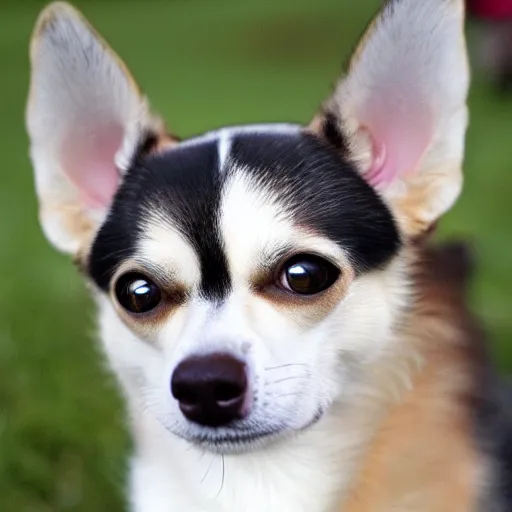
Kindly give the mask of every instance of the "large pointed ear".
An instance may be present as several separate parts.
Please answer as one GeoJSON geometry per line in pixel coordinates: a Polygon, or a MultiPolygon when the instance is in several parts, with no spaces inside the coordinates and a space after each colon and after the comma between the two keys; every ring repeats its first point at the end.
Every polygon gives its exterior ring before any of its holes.
{"type": "Polygon", "coordinates": [[[322,112],[313,120],[309,128],[350,154],[366,181],[378,190],[391,207],[406,236],[415,236],[427,229],[453,204],[460,192],[462,184],[462,167],[467,117],[466,103],[469,81],[469,76],[464,33],[464,0],[390,0],[370,26],[352,57],[347,75],[338,83],[332,96],[324,105],[322,112]]]}
{"type": "Polygon", "coordinates": [[[75,254],[85,248],[90,242],[106,215],[123,174],[143,141],[150,137],[154,140],[165,133],[162,124],[150,115],[146,102],[126,67],[81,15],[68,4],[57,2],[46,8],[37,21],[31,45],[31,84],[26,117],[36,184],[40,205],[40,220],[47,238],[60,250],[75,254]]]}

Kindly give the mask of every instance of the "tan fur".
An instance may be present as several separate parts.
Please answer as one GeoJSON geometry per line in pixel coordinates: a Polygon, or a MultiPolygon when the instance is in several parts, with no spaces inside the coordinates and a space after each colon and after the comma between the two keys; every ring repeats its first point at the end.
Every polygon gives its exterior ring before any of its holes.
{"type": "Polygon", "coordinates": [[[465,309],[463,287],[449,272],[457,272],[442,260],[433,263],[430,259],[421,265],[416,281],[418,296],[403,332],[406,344],[415,344],[423,363],[412,379],[412,387],[400,402],[390,408],[379,427],[376,435],[365,454],[349,497],[339,506],[339,512],[398,512],[402,511],[427,512],[461,512],[475,510],[483,466],[473,442],[472,421],[469,398],[473,394],[475,383],[475,351],[478,347],[478,340],[473,339],[471,320],[465,309]]]}
{"type": "Polygon", "coordinates": [[[342,267],[340,276],[336,283],[324,292],[314,296],[303,296],[286,293],[281,290],[268,284],[274,282],[274,276],[266,276],[262,279],[259,275],[255,280],[256,288],[260,297],[270,302],[282,312],[293,320],[300,323],[313,324],[317,323],[324,319],[339,303],[347,293],[355,274],[354,269],[347,264],[342,267]]]}
{"type": "Polygon", "coordinates": [[[157,140],[153,150],[156,152],[163,152],[174,147],[179,141],[175,136],[168,133],[163,132],[158,134],[157,140]]]}
{"type": "Polygon", "coordinates": [[[40,203],[40,216],[42,224],[45,216],[58,212],[60,217],[64,222],[65,229],[81,241],[80,248],[76,256],[76,262],[85,263],[88,251],[97,230],[97,226],[91,218],[84,214],[84,209],[79,205],[75,203],[71,204],[57,204],[55,201],[47,200],[42,196],[40,203]]]}
{"type": "Polygon", "coordinates": [[[454,188],[461,188],[463,180],[461,166],[460,162],[451,164],[441,165],[424,175],[413,175],[407,181],[408,190],[406,194],[388,200],[403,233],[407,236],[415,237],[428,231],[432,225],[432,215],[430,210],[426,209],[424,205],[431,203],[433,198],[441,196],[447,183],[452,183],[454,188]]]}

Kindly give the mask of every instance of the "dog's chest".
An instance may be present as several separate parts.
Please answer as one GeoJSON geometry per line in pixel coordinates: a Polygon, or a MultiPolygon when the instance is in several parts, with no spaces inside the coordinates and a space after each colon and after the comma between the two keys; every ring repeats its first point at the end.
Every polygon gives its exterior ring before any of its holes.
{"type": "Polygon", "coordinates": [[[324,461],[304,457],[308,462],[301,461],[300,452],[291,457],[268,454],[250,457],[246,455],[221,457],[213,454],[198,455],[195,451],[183,455],[173,464],[158,457],[145,456],[134,461],[132,477],[132,497],[134,504],[133,512],[173,512],[177,511],[198,512],[329,512],[333,509],[340,487],[333,467],[324,461]]]}

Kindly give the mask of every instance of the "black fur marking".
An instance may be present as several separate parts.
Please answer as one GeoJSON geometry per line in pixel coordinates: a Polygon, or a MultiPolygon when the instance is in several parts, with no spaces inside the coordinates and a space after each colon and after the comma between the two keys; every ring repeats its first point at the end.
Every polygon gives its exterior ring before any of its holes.
{"type": "MultiPolygon", "coordinates": [[[[113,273],[123,260],[135,255],[138,240],[143,236],[144,222],[150,213],[175,226],[192,245],[198,255],[202,272],[201,295],[212,300],[222,300],[231,289],[231,278],[219,231],[218,220],[221,195],[225,180],[234,172],[248,172],[260,186],[270,189],[279,197],[283,208],[294,222],[332,239],[347,251],[357,271],[361,273],[383,266],[400,248],[400,238],[392,215],[378,195],[360,176],[339,150],[312,135],[304,133],[243,133],[234,136],[225,172],[219,172],[218,149],[216,140],[183,146],[160,154],[145,154],[144,147],[139,151],[132,168],[128,171],[115,197],[111,211],[92,246],[88,268],[92,279],[103,289],[108,289],[113,273]]],[[[152,145],[150,137],[145,145],[152,145]]]]}
{"type": "Polygon", "coordinates": [[[228,293],[231,285],[227,262],[219,236],[217,223],[221,188],[221,182],[218,170],[218,155],[216,143],[210,142],[176,149],[159,155],[150,155],[139,160],[126,176],[115,198],[111,213],[98,235],[93,245],[89,265],[90,274],[97,284],[104,289],[108,288],[114,270],[125,258],[134,254],[135,244],[142,235],[143,222],[150,212],[158,216],[164,222],[172,222],[190,242],[198,254],[202,273],[201,294],[209,299],[220,300],[228,293]]]}
{"type": "Polygon", "coordinates": [[[325,113],[322,125],[322,130],[325,137],[328,142],[329,142],[335,147],[343,151],[347,151],[347,146],[346,141],[341,132],[338,125],[338,121],[336,117],[333,113],[329,112],[325,112],[325,113]]]}
{"type": "Polygon", "coordinates": [[[490,462],[490,467],[492,474],[487,487],[480,497],[482,510],[488,510],[498,512],[506,512],[512,510],[512,385],[509,379],[499,378],[491,365],[491,358],[486,351],[484,363],[488,363],[482,370],[483,374],[478,381],[477,395],[474,399],[474,409],[476,413],[476,427],[474,433],[482,451],[490,462]]]}
{"type": "Polygon", "coordinates": [[[375,191],[367,184],[341,152],[313,136],[305,133],[295,134],[263,134],[239,135],[232,141],[231,160],[251,172],[261,186],[271,189],[279,198],[283,207],[297,224],[310,228],[336,242],[347,251],[358,272],[364,272],[383,266],[398,250],[401,244],[399,234],[392,214],[375,191]]]}
{"type": "Polygon", "coordinates": [[[133,167],[142,162],[143,158],[152,152],[156,147],[158,143],[158,137],[154,132],[148,131],[142,134],[137,150],[133,156],[131,166],[133,167]]]}

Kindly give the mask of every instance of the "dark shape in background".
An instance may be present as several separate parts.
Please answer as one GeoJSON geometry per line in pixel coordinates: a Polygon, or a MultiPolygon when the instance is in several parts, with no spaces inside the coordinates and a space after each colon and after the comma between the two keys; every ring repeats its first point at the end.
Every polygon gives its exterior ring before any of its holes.
{"type": "Polygon", "coordinates": [[[497,90],[503,93],[512,94],[512,0],[468,0],[467,4],[469,16],[473,18],[478,25],[479,31],[477,42],[477,54],[479,67],[488,77],[497,90]]]}

